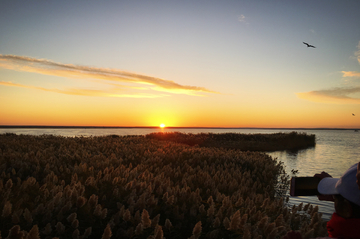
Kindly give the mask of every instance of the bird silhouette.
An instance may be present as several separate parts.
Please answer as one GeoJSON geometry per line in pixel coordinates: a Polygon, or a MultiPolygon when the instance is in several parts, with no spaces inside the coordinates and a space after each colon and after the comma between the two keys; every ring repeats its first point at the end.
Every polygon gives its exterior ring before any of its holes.
{"type": "Polygon", "coordinates": [[[305,42],[302,42],[306,45],[308,46],[306,47],[311,47],[316,48],[316,47],[305,42]]]}
{"type": "Polygon", "coordinates": [[[355,116],[354,112],[353,114],[352,112],[352,116],[355,116]]]}

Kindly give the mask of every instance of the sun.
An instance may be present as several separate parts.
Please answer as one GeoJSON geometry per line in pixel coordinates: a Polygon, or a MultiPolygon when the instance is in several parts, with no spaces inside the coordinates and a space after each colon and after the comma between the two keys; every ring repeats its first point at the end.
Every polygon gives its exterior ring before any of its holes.
{"type": "Polygon", "coordinates": [[[163,124],[160,124],[160,128],[165,128],[165,124],[161,123],[163,124]]]}

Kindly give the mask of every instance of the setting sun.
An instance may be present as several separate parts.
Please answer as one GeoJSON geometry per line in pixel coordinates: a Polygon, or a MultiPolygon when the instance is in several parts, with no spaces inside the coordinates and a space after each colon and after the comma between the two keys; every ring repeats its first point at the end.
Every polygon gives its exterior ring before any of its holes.
{"type": "Polygon", "coordinates": [[[161,125],[160,123],[160,128],[164,128],[165,126],[166,125],[162,123],[161,125]]]}

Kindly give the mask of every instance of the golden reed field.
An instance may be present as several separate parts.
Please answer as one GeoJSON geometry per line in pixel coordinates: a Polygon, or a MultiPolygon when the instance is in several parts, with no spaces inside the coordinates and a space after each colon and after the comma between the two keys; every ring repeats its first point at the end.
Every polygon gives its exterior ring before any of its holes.
{"type": "MultiPolygon", "coordinates": [[[[17,239],[24,238],[32,239],[39,238],[149,238],[154,239],[169,238],[282,238],[288,231],[299,230],[305,238],[327,235],[325,226],[317,207],[301,204],[297,207],[288,208],[286,193],[289,187],[289,176],[285,174],[282,164],[264,153],[249,151],[239,151],[238,147],[230,148],[203,146],[196,142],[191,146],[184,141],[185,134],[168,133],[167,135],[157,134],[142,136],[65,137],[48,135],[37,136],[6,134],[0,135],[0,224],[1,238],[17,239]],[[173,142],[180,137],[184,142],[173,142]],[[164,136],[172,138],[172,141],[166,140],[164,136]]],[[[230,141],[231,135],[212,135],[217,141],[230,141]]],[[[297,136],[283,134],[281,137],[295,140],[297,136]]],[[[263,141],[269,140],[269,136],[264,136],[263,141]]],[[[261,143],[261,136],[257,136],[257,141],[261,143]]],[[[188,135],[190,139],[198,136],[188,135]]]]}

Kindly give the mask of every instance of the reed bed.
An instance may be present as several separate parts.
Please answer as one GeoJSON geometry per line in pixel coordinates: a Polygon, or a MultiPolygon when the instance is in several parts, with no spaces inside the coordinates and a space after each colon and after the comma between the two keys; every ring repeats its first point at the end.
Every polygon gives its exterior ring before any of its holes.
{"type": "Polygon", "coordinates": [[[292,150],[296,150],[314,147],[316,143],[315,139],[315,135],[309,135],[305,133],[300,133],[293,131],[295,132],[285,133],[261,134],[251,134],[229,133],[216,134],[214,133],[202,133],[198,134],[174,132],[164,133],[153,133],[146,135],[147,138],[154,139],[171,141],[186,144],[191,146],[196,145],[203,147],[215,147],[229,149],[237,149],[245,151],[263,151],[292,150]]]}
{"type": "Polygon", "coordinates": [[[299,230],[305,238],[327,235],[318,208],[310,205],[288,208],[285,192],[289,179],[285,172],[281,163],[260,152],[246,152],[230,149],[194,147],[172,142],[155,140],[144,136],[120,137],[109,136],[99,137],[66,137],[46,135],[39,136],[4,134],[0,137],[0,238],[18,239],[53,238],[147,238],[151,239],[174,238],[280,238],[291,230],[299,230]]]}

